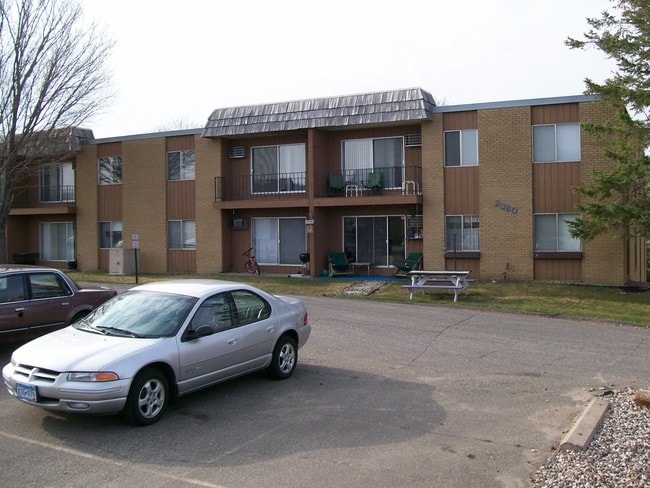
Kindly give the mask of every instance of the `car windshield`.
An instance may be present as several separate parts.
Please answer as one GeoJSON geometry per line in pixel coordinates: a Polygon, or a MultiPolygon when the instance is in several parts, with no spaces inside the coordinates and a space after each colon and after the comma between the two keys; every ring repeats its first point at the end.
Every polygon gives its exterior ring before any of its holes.
{"type": "Polygon", "coordinates": [[[182,295],[145,291],[127,291],[104,303],[85,318],[75,324],[75,327],[84,330],[89,330],[108,335],[115,335],[133,337],[162,337],[171,336],[175,334],[196,302],[196,298],[182,295]]]}

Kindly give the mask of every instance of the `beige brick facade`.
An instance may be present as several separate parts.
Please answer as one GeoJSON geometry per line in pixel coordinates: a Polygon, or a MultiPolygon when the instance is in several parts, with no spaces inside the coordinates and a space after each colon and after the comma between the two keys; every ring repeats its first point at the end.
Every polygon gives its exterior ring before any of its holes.
{"type": "MultiPolygon", "coordinates": [[[[246,219],[249,225],[255,217],[304,217],[306,224],[307,250],[312,252],[312,275],[318,275],[325,264],[325,254],[340,246],[343,219],[347,216],[404,215],[423,214],[422,238],[403,242],[404,251],[423,249],[425,269],[443,269],[450,266],[449,249],[445,248],[445,215],[478,214],[480,229],[480,250],[462,255],[460,263],[482,280],[522,280],[549,279],[620,285],[631,279],[645,279],[645,242],[628,243],[609,234],[582,244],[581,252],[543,257],[535,251],[534,227],[535,213],[571,213],[577,197],[566,198],[570,191],[565,175],[575,174],[573,181],[588,182],[593,169],[607,170],[610,163],[604,156],[605,142],[581,130],[581,159],[570,167],[558,163],[540,169],[533,161],[533,125],[568,122],[602,122],[612,115],[602,102],[584,97],[564,97],[546,106],[540,101],[494,103],[460,107],[438,107],[429,118],[405,128],[387,126],[351,128],[296,130],[267,135],[253,134],[235,139],[202,136],[201,130],[112,138],[86,144],[76,156],[76,257],[80,270],[106,269],[107,249],[99,250],[99,220],[122,220],[124,249],[131,250],[133,234],[139,237],[140,272],[145,273],[167,273],[187,268],[203,275],[241,269],[241,253],[252,239],[252,229],[231,230],[230,219],[235,214],[246,219]],[[419,178],[419,194],[410,194],[396,187],[377,195],[362,191],[330,198],[324,194],[326,173],[341,170],[341,141],[351,138],[394,137],[419,130],[422,148],[409,147],[407,166],[415,161],[421,174],[411,171],[406,179],[419,178]],[[263,199],[251,193],[226,201],[215,201],[216,187],[233,192],[250,184],[250,147],[304,142],[306,150],[306,176],[304,193],[271,194],[263,199]],[[478,165],[465,172],[445,167],[444,128],[478,130],[478,165]],[[174,148],[188,144],[195,150],[195,179],[177,191],[167,180],[166,156],[170,139],[174,139],[174,148]],[[122,184],[106,193],[97,182],[97,159],[101,151],[109,151],[117,147],[122,158],[122,184]],[[197,248],[186,251],[168,250],[167,224],[170,219],[195,219],[197,248]],[[230,145],[244,147],[244,156],[239,159],[227,156],[230,145]],[[472,192],[469,199],[450,199],[450,192],[472,192]],[[169,201],[181,195],[193,208],[169,201]],[[120,201],[106,204],[104,194],[120,201]]],[[[14,219],[8,229],[37,228],[38,218],[29,221],[14,219]]],[[[300,271],[296,266],[277,266],[266,271],[282,273],[300,271]]],[[[392,275],[391,267],[374,267],[375,275],[392,275]]],[[[14,249],[24,245],[11,238],[14,249]]]]}

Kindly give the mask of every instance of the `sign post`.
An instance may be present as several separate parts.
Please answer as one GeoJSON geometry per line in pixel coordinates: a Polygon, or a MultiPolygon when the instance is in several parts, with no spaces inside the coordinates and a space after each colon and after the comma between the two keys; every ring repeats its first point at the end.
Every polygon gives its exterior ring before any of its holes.
{"type": "Polygon", "coordinates": [[[137,284],[139,283],[138,272],[138,262],[139,242],[139,238],[138,234],[132,234],[132,247],[134,250],[134,254],[135,276],[135,283],[137,284]]]}

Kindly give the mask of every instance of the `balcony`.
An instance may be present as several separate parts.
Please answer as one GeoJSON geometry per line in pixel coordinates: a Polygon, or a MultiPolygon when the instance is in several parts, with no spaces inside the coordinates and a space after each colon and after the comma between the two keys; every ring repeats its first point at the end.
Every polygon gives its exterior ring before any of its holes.
{"type": "Polygon", "coordinates": [[[314,176],[314,184],[313,195],[310,195],[310,176],[305,172],[261,175],[252,175],[215,178],[215,202],[251,201],[279,201],[294,202],[299,199],[336,197],[345,198],[390,197],[411,197],[409,201],[421,196],[421,168],[413,166],[397,167],[351,169],[335,172],[317,172],[314,176]]]}
{"type": "Polygon", "coordinates": [[[315,197],[343,197],[348,198],[352,197],[391,196],[421,196],[421,168],[413,166],[406,167],[389,167],[350,169],[318,175],[318,183],[315,189],[315,197]]]}
{"type": "Polygon", "coordinates": [[[74,185],[65,185],[49,186],[36,185],[32,186],[21,186],[15,188],[10,215],[31,214],[57,214],[76,213],[76,198],[74,185]]]}

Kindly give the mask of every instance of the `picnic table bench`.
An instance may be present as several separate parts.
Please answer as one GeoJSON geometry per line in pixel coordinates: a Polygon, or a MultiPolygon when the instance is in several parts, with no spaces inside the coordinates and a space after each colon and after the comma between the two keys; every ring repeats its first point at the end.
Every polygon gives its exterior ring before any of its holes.
{"type": "Polygon", "coordinates": [[[401,286],[409,291],[409,299],[412,300],[414,291],[419,290],[433,290],[437,289],[452,290],[454,293],[454,302],[457,302],[459,292],[467,289],[472,280],[466,279],[470,271],[437,271],[415,270],[407,273],[411,278],[411,284],[401,286]]]}

